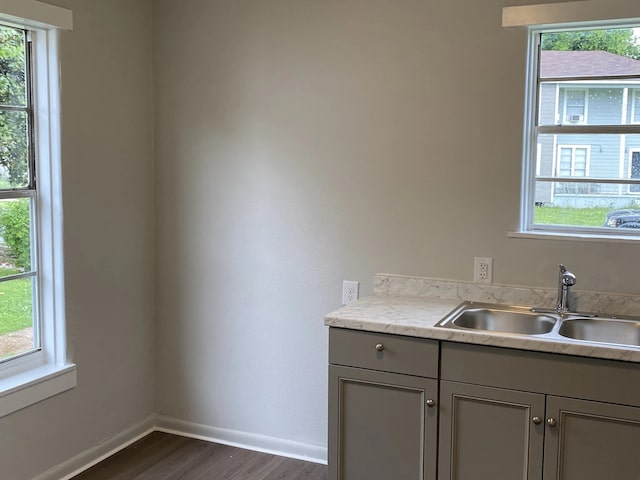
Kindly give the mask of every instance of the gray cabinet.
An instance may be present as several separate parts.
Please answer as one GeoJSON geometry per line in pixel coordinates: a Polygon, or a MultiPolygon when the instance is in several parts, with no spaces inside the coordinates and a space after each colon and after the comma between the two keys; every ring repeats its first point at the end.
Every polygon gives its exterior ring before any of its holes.
{"type": "Polygon", "coordinates": [[[545,440],[544,480],[600,480],[604,479],[627,480],[640,480],[640,457],[638,453],[640,446],[640,408],[597,402],[549,396],[546,405],[547,417],[552,425],[547,424],[545,440]]]}
{"type": "Polygon", "coordinates": [[[640,480],[640,458],[637,454],[640,443],[640,365],[620,362],[443,342],[441,360],[441,401],[439,480],[492,480],[499,479],[554,480],[640,480]],[[494,468],[484,465],[484,459],[498,466],[494,468]],[[503,466],[512,473],[501,473],[503,466]]]}
{"type": "Polygon", "coordinates": [[[601,480],[609,477],[618,480],[638,480],[640,476],[640,457],[636,454],[640,443],[640,408],[497,388],[445,381],[440,382],[440,411],[439,480],[601,480]],[[543,448],[544,452],[544,476],[543,471],[543,448]]]}
{"type": "Polygon", "coordinates": [[[434,342],[402,337],[332,329],[330,335],[329,398],[329,480],[436,480],[437,428],[437,412],[438,384],[436,378],[395,373],[399,371],[408,371],[420,375],[437,375],[438,345],[434,342]]]}
{"type": "Polygon", "coordinates": [[[640,364],[415,338],[343,329],[331,328],[329,350],[329,480],[437,480],[459,480],[640,480],[640,364]]]}
{"type": "Polygon", "coordinates": [[[439,480],[537,480],[542,478],[542,467],[545,395],[445,381],[440,382],[440,405],[439,480]]]}

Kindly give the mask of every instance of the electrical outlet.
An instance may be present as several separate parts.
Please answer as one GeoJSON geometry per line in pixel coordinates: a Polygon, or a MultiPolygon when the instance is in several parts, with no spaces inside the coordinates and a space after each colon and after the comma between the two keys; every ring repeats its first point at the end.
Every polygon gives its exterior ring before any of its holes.
{"type": "Polygon", "coordinates": [[[493,259],[490,257],[474,257],[474,282],[481,283],[492,283],[492,265],[493,259]]]}
{"type": "Polygon", "coordinates": [[[359,298],[359,282],[355,281],[351,281],[343,280],[342,299],[342,305],[348,305],[350,304],[359,298]]]}

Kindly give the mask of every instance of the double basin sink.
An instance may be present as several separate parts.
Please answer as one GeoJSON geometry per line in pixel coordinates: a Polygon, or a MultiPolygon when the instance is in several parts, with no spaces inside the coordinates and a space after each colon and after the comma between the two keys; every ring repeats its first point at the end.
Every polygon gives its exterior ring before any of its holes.
{"type": "Polygon", "coordinates": [[[530,336],[559,339],[570,339],[580,341],[640,348],[640,318],[632,317],[619,318],[576,313],[567,313],[559,314],[552,310],[473,302],[464,302],[435,325],[438,327],[479,331],[510,335],[530,336]]]}

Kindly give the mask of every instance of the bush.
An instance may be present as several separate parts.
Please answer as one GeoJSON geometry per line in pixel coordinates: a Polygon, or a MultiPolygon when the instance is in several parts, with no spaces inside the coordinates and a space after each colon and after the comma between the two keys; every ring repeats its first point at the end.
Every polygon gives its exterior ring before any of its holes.
{"type": "Polygon", "coordinates": [[[30,216],[29,201],[25,199],[15,201],[7,202],[0,212],[0,231],[5,243],[9,248],[12,259],[15,266],[26,270],[30,270],[30,216]]]}

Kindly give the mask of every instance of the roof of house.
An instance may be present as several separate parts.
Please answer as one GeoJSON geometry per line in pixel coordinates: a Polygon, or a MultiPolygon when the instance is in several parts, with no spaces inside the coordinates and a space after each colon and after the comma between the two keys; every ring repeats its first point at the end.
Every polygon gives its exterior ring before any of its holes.
{"type": "Polygon", "coordinates": [[[555,51],[543,50],[541,54],[541,78],[576,77],[607,76],[640,75],[640,61],[603,51],[555,51]]]}

